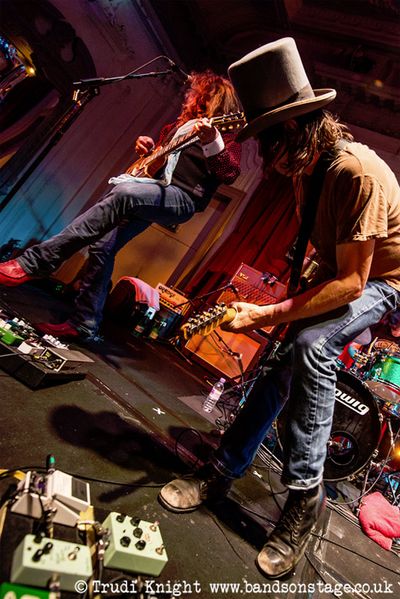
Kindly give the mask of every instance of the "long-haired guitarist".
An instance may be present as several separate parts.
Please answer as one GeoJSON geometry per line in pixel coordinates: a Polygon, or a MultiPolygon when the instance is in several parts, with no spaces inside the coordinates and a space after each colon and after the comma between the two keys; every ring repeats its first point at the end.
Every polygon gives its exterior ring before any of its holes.
{"type": "Polygon", "coordinates": [[[240,173],[240,145],[234,139],[236,134],[233,128],[219,133],[217,124],[235,121],[233,114],[239,110],[239,103],[230,81],[209,71],[191,74],[181,111],[176,123],[163,127],[157,147],[150,137],[142,136],[137,139],[135,149],[141,158],[133,164],[127,172],[110,180],[112,187],[100,201],[76,219],[58,235],[28,249],[19,258],[0,265],[0,284],[15,286],[34,278],[47,276],[79,249],[89,245],[89,259],[76,301],[74,315],[69,321],[56,325],[48,324],[42,325],[42,331],[63,338],[78,338],[91,339],[97,336],[114,264],[115,255],[127,242],[154,223],[166,225],[178,224],[188,221],[195,212],[204,210],[220,183],[232,184],[240,173]]]}

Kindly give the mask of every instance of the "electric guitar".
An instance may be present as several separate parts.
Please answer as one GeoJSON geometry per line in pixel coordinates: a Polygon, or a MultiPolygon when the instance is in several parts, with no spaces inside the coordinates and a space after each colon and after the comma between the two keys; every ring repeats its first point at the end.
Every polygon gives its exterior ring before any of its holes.
{"type": "MultiPolygon", "coordinates": [[[[173,139],[164,145],[160,145],[150,152],[133,163],[126,172],[134,176],[144,178],[154,178],[155,174],[165,165],[169,154],[179,150],[184,146],[192,145],[198,141],[197,133],[194,129],[173,139]]],[[[240,128],[245,124],[246,120],[243,112],[237,112],[216,117],[209,119],[212,125],[222,131],[232,131],[240,128]]]]}
{"type": "Polygon", "coordinates": [[[187,341],[193,336],[197,334],[204,336],[209,334],[222,324],[230,322],[234,319],[238,311],[234,308],[227,307],[223,302],[210,308],[206,311],[196,314],[189,318],[187,322],[180,328],[181,336],[187,341]]]}

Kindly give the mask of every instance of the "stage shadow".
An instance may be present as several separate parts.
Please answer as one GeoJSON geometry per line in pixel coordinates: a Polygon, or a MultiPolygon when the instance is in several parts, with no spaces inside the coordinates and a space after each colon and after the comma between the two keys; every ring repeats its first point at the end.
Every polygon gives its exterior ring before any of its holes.
{"type": "MultiPolygon", "coordinates": [[[[125,420],[115,413],[110,411],[105,411],[94,413],[77,406],[70,406],[64,405],[53,410],[50,415],[50,422],[56,434],[64,441],[76,447],[86,448],[100,456],[107,461],[124,469],[139,474],[130,481],[102,494],[101,499],[106,502],[110,502],[123,495],[134,493],[136,488],[131,485],[143,486],[147,484],[161,485],[171,479],[171,472],[181,472],[184,468],[182,463],[172,452],[168,452],[155,436],[147,433],[134,424],[125,420]]],[[[102,464],[94,464],[94,472],[90,474],[93,478],[118,480],[121,473],[106,476],[109,469],[102,464]]],[[[123,479],[127,475],[123,473],[123,479]]]]}
{"type": "Polygon", "coordinates": [[[221,436],[219,431],[206,431],[188,427],[168,427],[168,433],[169,437],[174,440],[175,448],[175,454],[179,457],[187,464],[187,468],[192,470],[208,460],[214,448],[218,447],[221,436]]]}
{"type": "Polygon", "coordinates": [[[266,506],[264,515],[263,510],[257,509],[260,516],[255,516],[254,511],[248,512],[235,497],[234,490],[225,499],[217,504],[207,506],[214,520],[220,527],[224,525],[234,532],[241,538],[258,550],[262,548],[266,541],[268,535],[273,528],[271,517],[266,506]]]}
{"type": "MultiPolygon", "coordinates": [[[[251,475],[247,476],[234,482],[232,488],[226,497],[217,503],[211,503],[201,507],[200,509],[208,512],[223,533],[223,526],[227,527],[253,546],[259,550],[263,547],[269,534],[280,515],[280,511],[266,485],[251,475]]],[[[186,474],[191,473],[204,463],[208,461],[214,449],[218,446],[221,437],[218,431],[207,432],[189,428],[171,427],[167,430],[171,438],[175,439],[176,456],[193,455],[193,463],[186,466],[186,474]]],[[[285,495],[278,499],[278,504],[283,504],[286,497],[285,495]]],[[[277,481],[276,488],[282,489],[277,481]]]]}

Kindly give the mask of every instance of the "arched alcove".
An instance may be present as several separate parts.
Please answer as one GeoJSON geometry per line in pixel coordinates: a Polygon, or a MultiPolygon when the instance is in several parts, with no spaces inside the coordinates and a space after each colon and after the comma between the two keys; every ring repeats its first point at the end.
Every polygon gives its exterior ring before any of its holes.
{"type": "Polygon", "coordinates": [[[0,207],[4,208],[12,199],[14,192],[44,148],[57,140],[57,132],[79,114],[80,106],[73,106],[72,93],[74,80],[96,76],[96,69],[90,53],[84,42],[77,36],[73,27],[49,0],[0,0],[1,19],[0,24],[0,49],[2,57],[0,64],[0,84],[2,91],[2,110],[0,116],[0,207]]]}

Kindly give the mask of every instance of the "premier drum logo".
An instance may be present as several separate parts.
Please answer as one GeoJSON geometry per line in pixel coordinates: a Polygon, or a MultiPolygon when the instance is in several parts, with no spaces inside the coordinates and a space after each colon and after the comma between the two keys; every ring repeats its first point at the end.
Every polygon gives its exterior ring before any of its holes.
{"type": "Polygon", "coordinates": [[[338,388],[336,388],[335,392],[335,396],[336,400],[345,405],[357,413],[363,416],[369,412],[369,407],[354,397],[343,391],[338,388]]]}

